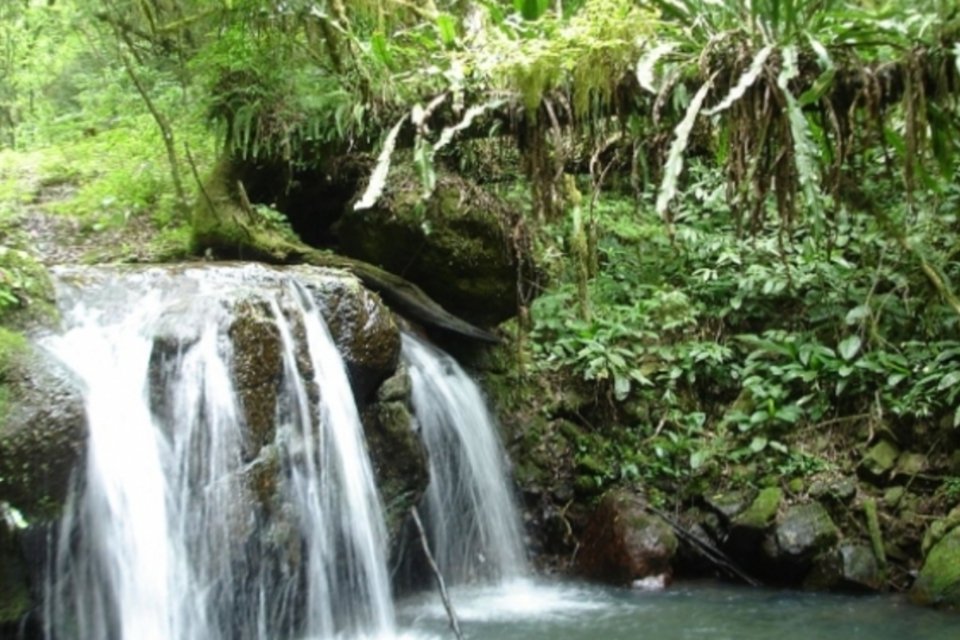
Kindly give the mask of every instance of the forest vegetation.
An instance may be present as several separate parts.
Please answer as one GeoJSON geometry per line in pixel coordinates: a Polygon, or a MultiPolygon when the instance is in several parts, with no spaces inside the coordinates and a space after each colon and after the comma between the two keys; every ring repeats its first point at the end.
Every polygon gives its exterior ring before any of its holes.
{"type": "MultiPolygon", "coordinates": [[[[799,500],[817,483],[859,476],[864,502],[886,504],[885,536],[903,555],[891,558],[890,584],[906,586],[927,525],[960,501],[960,166],[960,9],[947,0],[48,0],[11,0],[0,5],[0,321],[0,381],[6,355],[50,298],[37,245],[52,224],[82,250],[69,258],[95,262],[247,257],[284,261],[303,259],[306,243],[335,250],[328,231],[347,209],[361,215],[403,185],[419,193],[418,222],[428,236],[433,224],[426,204],[453,172],[496,194],[519,214],[504,221],[517,263],[514,316],[497,329],[504,343],[486,365],[490,392],[502,409],[520,484],[530,488],[559,481],[548,473],[554,456],[568,457],[573,493],[587,502],[618,485],[640,486],[654,505],[672,508],[712,490],[778,486],[799,500]],[[344,187],[346,195],[309,191],[324,180],[344,187]]],[[[848,510],[864,523],[860,502],[848,510]]]]}

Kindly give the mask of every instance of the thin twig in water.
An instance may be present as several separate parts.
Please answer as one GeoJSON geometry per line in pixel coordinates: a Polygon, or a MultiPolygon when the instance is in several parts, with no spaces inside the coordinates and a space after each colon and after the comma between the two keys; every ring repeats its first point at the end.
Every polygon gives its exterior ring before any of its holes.
{"type": "Polygon", "coordinates": [[[416,526],[425,556],[436,580],[445,609],[447,613],[451,628],[458,640],[464,640],[455,611],[454,610],[447,591],[443,577],[433,557],[425,531],[416,507],[412,507],[410,511],[414,525],[416,526]]]}

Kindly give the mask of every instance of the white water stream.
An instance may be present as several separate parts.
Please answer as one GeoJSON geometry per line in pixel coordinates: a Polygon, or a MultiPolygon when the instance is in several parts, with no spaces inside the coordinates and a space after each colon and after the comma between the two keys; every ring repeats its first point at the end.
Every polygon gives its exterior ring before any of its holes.
{"type": "Polygon", "coordinates": [[[433,554],[446,580],[455,584],[471,582],[506,583],[526,576],[528,572],[518,511],[507,479],[506,456],[499,439],[497,425],[479,388],[453,358],[409,334],[403,334],[403,356],[410,371],[413,406],[429,456],[430,480],[423,507],[433,554]]]}
{"type": "Polygon", "coordinates": [[[263,267],[249,265],[185,270],[136,270],[126,274],[108,270],[62,274],[59,292],[68,331],[46,343],[85,383],[90,432],[85,470],[64,519],[49,582],[47,602],[47,637],[86,640],[200,640],[393,635],[394,615],[384,559],[386,540],[382,515],[356,409],[341,358],[310,295],[290,277],[263,267]],[[234,313],[224,300],[249,299],[272,315],[281,338],[283,367],[277,385],[275,459],[280,468],[277,504],[259,505],[249,479],[272,459],[244,460],[246,426],[239,404],[229,332],[234,313]]]}

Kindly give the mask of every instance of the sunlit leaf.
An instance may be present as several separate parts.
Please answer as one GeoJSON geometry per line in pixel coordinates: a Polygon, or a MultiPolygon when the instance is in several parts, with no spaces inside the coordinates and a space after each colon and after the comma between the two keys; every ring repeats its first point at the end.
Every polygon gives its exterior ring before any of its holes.
{"type": "Polygon", "coordinates": [[[405,114],[391,129],[385,139],[383,148],[379,154],[377,163],[362,197],[354,206],[355,211],[372,208],[381,195],[386,185],[386,180],[390,167],[391,159],[401,127],[408,118],[405,114]]]}
{"type": "Polygon", "coordinates": [[[664,177],[658,193],[656,208],[657,213],[662,216],[665,214],[672,199],[676,196],[678,179],[683,167],[683,155],[688,143],[691,131],[705,99],[713,85],[713,76],[700,87],[687,109],[683,119],[674,131],[674,139],[669,151],[664,170],[664,177]]]}
{"type": "Polygon", "coordinates": [[[851,335],[839,343],[838,348],[839,353],[844,360],[849,361],[855,357],[861,348],[862,340],[859,335],[851,335]]]}
{"type": "Polygon", "coordinates": [[[741,75],[737,82],[727,95],[720,103],[713,107],[703,111],[706,115],[711,116],[719,113],[727,109],[743,96],[754,83],[763,71],[764,65],[768,59],[774,48],[768,45],[759,50],[756,56],[747,71],[741,75]]]}

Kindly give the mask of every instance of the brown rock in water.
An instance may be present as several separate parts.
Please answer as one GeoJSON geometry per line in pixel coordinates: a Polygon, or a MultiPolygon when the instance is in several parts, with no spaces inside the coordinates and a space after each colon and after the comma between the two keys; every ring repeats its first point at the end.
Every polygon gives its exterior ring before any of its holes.
{"type": "Polygon", "coordinates": [[[661,518],[647,511],[644,499],[634,494],[620,489],[605,494],[592,516],[582,537],[580,551],[577,562],[579,573],[588,578],[616,585],[628,585],[645,578],[665,575],[667,580],[672,574],[671,562],[677,550],[678,542],[672,528],[661,518]]]}

